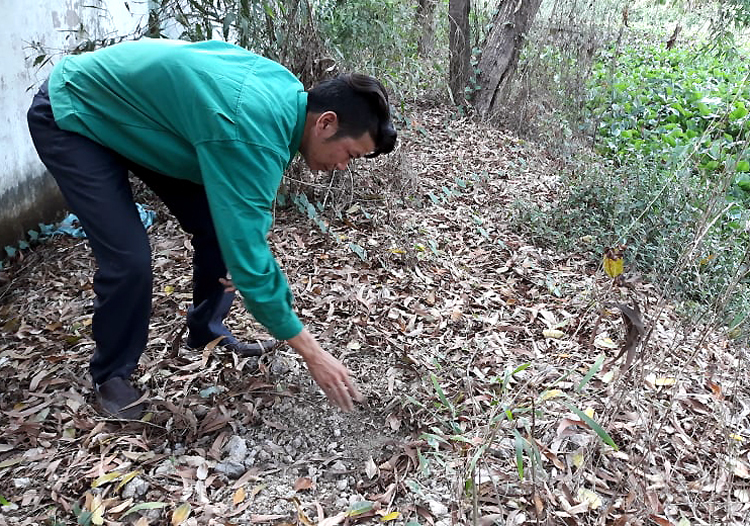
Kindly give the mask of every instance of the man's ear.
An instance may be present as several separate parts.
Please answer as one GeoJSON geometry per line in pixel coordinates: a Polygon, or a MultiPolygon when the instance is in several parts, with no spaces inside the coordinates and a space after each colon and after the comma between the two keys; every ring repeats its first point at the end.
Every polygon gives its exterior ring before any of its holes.
{"type": "Polygon", "coordinates": [[[315,125],[316,129],[323,138],[328,138],[334,135],[338,130],[338,117],[336,113],[332,111],[327,111],[322,113],[317,117],[315,125]]]}

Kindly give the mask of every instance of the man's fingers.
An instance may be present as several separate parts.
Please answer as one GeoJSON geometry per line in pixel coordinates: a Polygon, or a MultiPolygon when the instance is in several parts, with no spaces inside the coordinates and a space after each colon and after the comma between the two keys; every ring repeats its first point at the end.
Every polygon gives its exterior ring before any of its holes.
{"type": "Polygon", "coordinates": [[[361,396],[358,391],[354,388],[356,395],[353,394],[350,388],[352,384],[336,383],[325,390],[326,396],[338,407],[347,412],[353,410],[354,407],[353,400],[360,400],[355,395],[361,396]]]}

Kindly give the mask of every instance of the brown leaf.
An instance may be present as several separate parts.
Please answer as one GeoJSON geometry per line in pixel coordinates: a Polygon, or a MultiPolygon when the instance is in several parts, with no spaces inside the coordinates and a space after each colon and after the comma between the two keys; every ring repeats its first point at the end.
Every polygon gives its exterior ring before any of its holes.
{"type": "Polygon", "coordinates": [[[660,526],[676,526],[672,522],[666,519],[652,514],[648,518],[660,526]]]}
{"type": "Polygon", "coordinates": [[[626,360],[621,369],[626,371],[634,361],[636,354],[636,350],[645,332],[644,326],[637,302],[633,309],[623,304],[616,305],[620,309],[625,326],[625,344],[617,355],[610,363],[616,362],[626,352],[626,360]]]}
{"type": "Polygon", "coordinates": [[[234,492],[233,497],[233,504],[236,505],[244,501],[246,497],[246,493],[244,489],[244,488],[241,487],[234,492]]]}
{"type": "Polygon", "coordinates": [[[299,477],[295,482],[293,487],[296,492],[305,491],[313,488],[314,484],[312,480],[308,477],[299,477]]]}

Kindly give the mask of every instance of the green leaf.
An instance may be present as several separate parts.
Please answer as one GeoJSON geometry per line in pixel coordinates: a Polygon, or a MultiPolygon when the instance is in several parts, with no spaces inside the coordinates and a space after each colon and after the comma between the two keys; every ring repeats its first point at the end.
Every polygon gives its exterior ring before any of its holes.
{"type": "Polygon", "coordinates": [[[576,388],[576,392],[580,393],[583,388],[596,374],[600,369],[605,359],[605,355],[600,355],[576,388]]]}
{"type": "Polygon", "coordinates": [[[92,520],[94,513],[83,509],[77,517],[77,526],[92,526],[92,520]]]}
{"type": "Polygon", "coordinates": [[[736,167],[736,171],[741,172],[750,172],[750,162],[749,162],[745,160],[741,160],[743,161],[738,161],[736,167]]]}
{"type": "Polygon", "coordinates": [[[455,414],[454,408],[450,401],[448,400],[441,387],[435,374],[431,372],[431,380],[434,388],[441,402],[446,408],[450,410],[451,414],[455,414]]]}
{"type": "Polygon", "coordinates": [[[1,495],[0,496],[0,506],[8,506],[11,504],[6,498],[1,495]]]}
{"type": "Polygon", "coordinates": [[[595,431],[602,441],[614,448],[615,450],[619,450],[618,446],[614,442],[612,438],[608,434],[601,426],[582,411],[571,404],[565,403],[564,405],[573,412],[587,424],[591,429],[595,431]]]}
{"type": "Polygon", "coordinates": [[[133,513],[143,510],[147,510],[158,509],[163,508],[168,506],[168,504],[163,502],[145,502],[133,506],[124,513],[121,518],[133,513]]]}
{"type": "Polygon", "coordinates": [[[374,506],[373,502],[368,501],[359,501],[351,504],[349,508],[346,513],[346,517],[355,517],[359,515],[363,514],[372,510],[374,506]]]}
{"type": "Polygon", "coordinates": [[[519,479],[523,479],[524,473],[524,464],[523,457],[524,443],[524,439],[516,429],[512,429],[515,436],[515,453],[517,470],[519,475],[519,479]]]}
{"type": "Polygon", "coordinates": [[[367,252],[364,248],[359,245],[355,243],[350,243],[349,246],[350,250],[352,250],[362,261],[366,261],[367,259],[367,252]]]}

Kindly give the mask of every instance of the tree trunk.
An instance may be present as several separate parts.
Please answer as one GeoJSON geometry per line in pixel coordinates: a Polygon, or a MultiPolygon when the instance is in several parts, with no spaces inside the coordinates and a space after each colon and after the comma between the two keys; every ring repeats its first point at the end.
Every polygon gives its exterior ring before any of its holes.
{"type": "Polygon", "coordinates": [[[449,8],[448,12],[449,22],[449,87],[453,97],[454,103],[460,105],[465,103],[465,89],[469,75],[470,56],[469,14],[470,10],[470,0],[449,0],[449,8]]]}
{"type": "Polygon", "coordinates": [[[432,51],[433,43],[433,24],[436,5],[438,0],[418,0],[416,15],[418,25],[420,32],[418,43],[418,52],[419,56],[426,56],[432,51]]]}
{"type": "Polygon", "coordinates": [[[542,0],[500,0],[498,11],[493,19],[493,24],[484,46],[478,67],[479,71],[478,80],[480,88],[476,94],[475,107],[483,118],[488,118],[491,114],[502,91],[507,86],[514,73],[526,35],[539,9],[542,0]]]}

